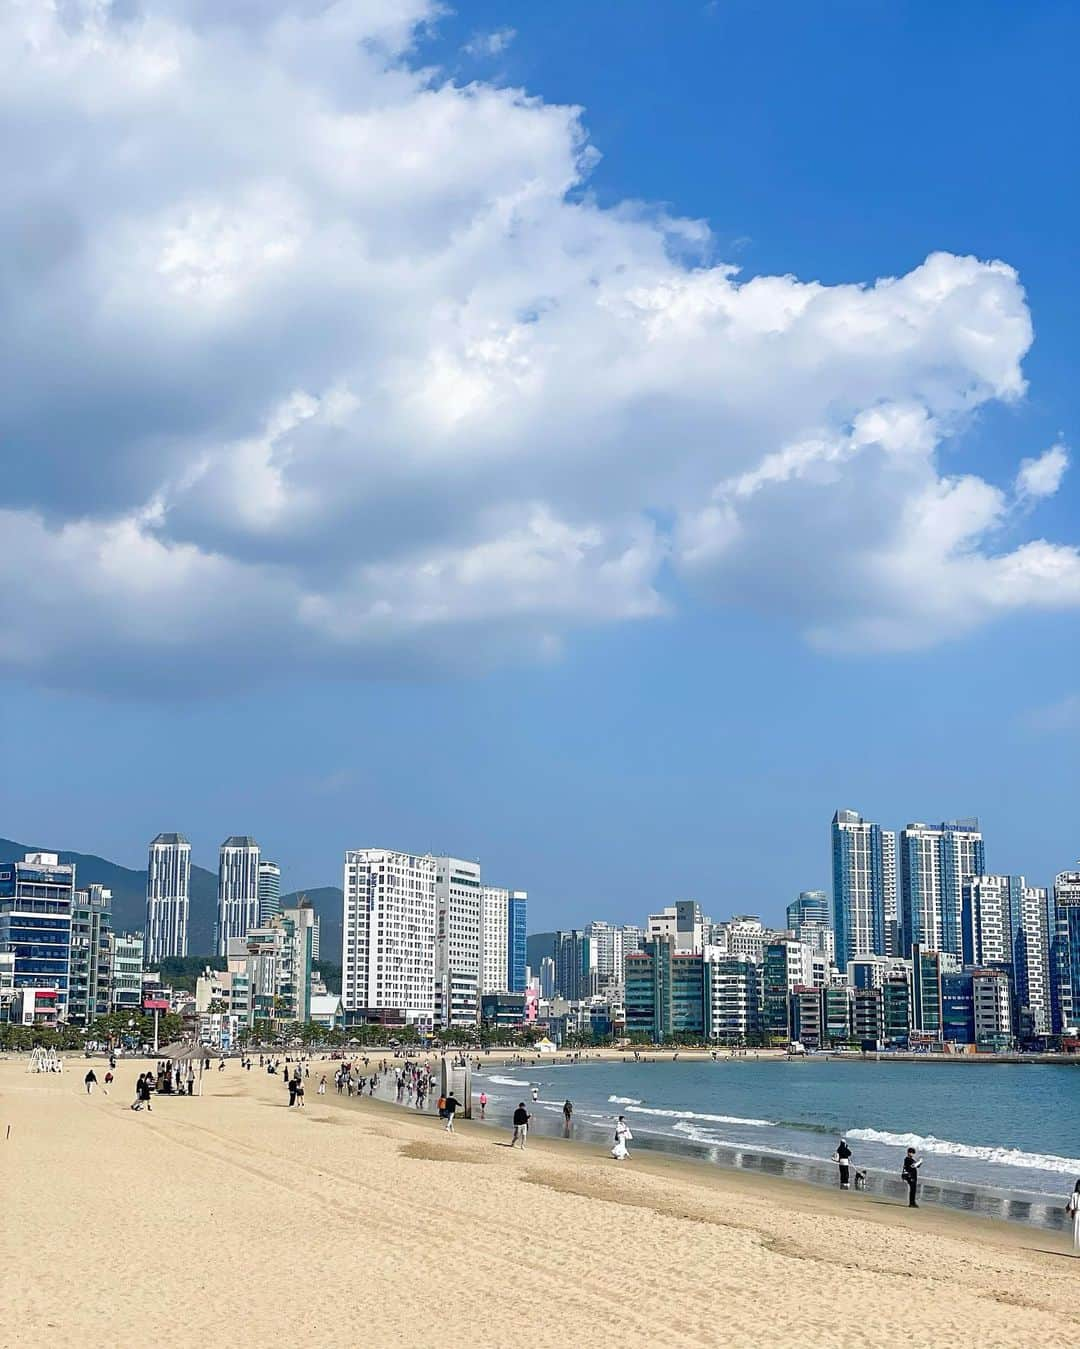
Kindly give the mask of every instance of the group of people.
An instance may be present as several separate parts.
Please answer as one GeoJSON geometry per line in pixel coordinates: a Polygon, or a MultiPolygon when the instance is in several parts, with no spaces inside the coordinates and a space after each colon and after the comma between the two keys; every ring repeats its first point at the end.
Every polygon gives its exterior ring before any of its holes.
{"type": "MultiPolygon", "coordinates": [[[[832,1160],[837,1164],[840,1189],[851,1189],[853,1169],[856,1190],[865,1188],[866,1172],[854,1167],[852,1151],[846,1139],[840,1138],[832,1160]]],[[[919,1180],[919,1170],[923,1164],[914,1147],[909,1147],[902,1162],[901,1177],[908,1190],[908,1207],[919,1208],[917,1196],[919,1180]]]]}

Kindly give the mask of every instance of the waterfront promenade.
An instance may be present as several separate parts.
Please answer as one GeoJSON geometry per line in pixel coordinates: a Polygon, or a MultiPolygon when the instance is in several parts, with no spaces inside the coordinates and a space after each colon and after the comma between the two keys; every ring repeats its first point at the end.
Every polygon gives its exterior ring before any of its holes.
{"type": "Polygon", "coordinates": [[[19,1058],[0,1062],[0,1124],[8,1249],[0,1268],[5,1347],[70,1342],[119,1346],[209,1340],[243,1346],[288,1340],[323,1344],[411,1345],[430,1338],[486,1348],[612,1343],[624,1346],[771,1345],[1067,1346],[1080,1340],[1080,1268],[1063,1236],[924,1209],[914,1213],[880,1201],[638,1153],[620,1167],[599,1150],[539,1139],[524,1153],[509,1150],[497,1131],[461,1121],[457,1137],[446,1137],[435,1119],[412,1117],[382,1102],[315,1095],[318,1076],[333,1065],[313,1061],[305,1110],[288,1110],[280,1078],[232,1062],[207,1076],[203,1098],[155,1100],[150,1116],[128,1110],[140,1063],[121,1063],[110,1096],[84,1094],[83,1060],[72,1057],[64,1075],[32,1076],[19,1058]]]}

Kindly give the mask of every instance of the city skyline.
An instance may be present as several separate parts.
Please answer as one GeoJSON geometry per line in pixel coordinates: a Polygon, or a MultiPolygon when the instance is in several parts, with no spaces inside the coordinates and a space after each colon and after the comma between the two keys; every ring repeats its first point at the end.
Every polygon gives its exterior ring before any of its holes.
{"type": "MultiPolygon", "coordinates": [[[[893,860],[885,865],[891,902],[884,897],[882,941],[891,950],[924,936],[922,942],[958,955],[961,950],[961,881],[965,874],[1023,875],[1029,883],[1044,888],[1053,886],[1054,877],[1080,864],[1080,859],[1065,856],[1044,873],[1022,862],[1017,866],[1000,865],[996,835],[993,840],[993,855],[989,863],[979,830],[979,852],[951,874],[955,912],[952,927],[944,931],[944,922],[927,932],[904,926],[904,913],[911,915],[911,898],[905,897],[900,855],[905,833],[936,834],[963,826],[980,827],[980,817],[960,817],[932,826],[910,817],[903,826],[895,820],[879,823],[845,807],[834,812],[829,842],[827,837],[822,870],[831,873],[822,887],[799,885],[789,893],[765,895],[762,903],[729,903],[723,892],[710,892],[704,884],[688,887],[685,893],[669,890],[649,894],[630,904],[629,913],[640,917],[656,906],[682,899],[695,900],[706,910],[754,913],[772,927],[795,926],[787,919],[803,900],[813,909],[816,896],[823,896],[837,930],[837,955],[862,954],[876,946],[873,939],[845,947],[843,918],[837,919],[834,904],[838,894],[836,864],[837,818],[844,817],[881,833],[887,859],[891,840],[893,860]],[[895,937],[890,948],[888,934],[890,914],[894,915],[895,937]]],[[[155,853],[170,854],[178,844],[183,857],[182,921],[171,920],[187,948],[188,876],[192,864],[218,877],[218,902],[215,925],[220,925],[223,852],[232,845],[246,845],[251,855],[251,870],[247,877],[247,919],[266,919],[276,911],[282,896],[326,888],[341,889],[340,856],[354,846],[346,845],[315,881],[285,874],[281,865],[263,856],[253,836],[232,836],[214,847],[218,859],[213,867],[204,866],[186,834],[160,833],[150,841],[150,877],[154,877],[155,853]]],[[[577,903],[563,896],[561,903],[530,887],[530,928],[573,929],[596,920],[621,925],[629,921],[626,902],[600,891],[577,903]]],[[[111,864],[134,867],[132,860],[109,857],[93,847],[76,850],[48,836],[45,843],[18,842],[20,847],[89,854],[111,864]]],[[[186,954],[173,939],[160,947],[165,954],[186,954]]],[[[415,849],[416,856],[447,857],[446,853],[415,849]]],[[[150,894],[148,889],[146,931],[151,932],[150,894]]],[[[460,859],[479,869],[482,858],[460,859]]],[[[485,874],[503,874],[484,862],[485,874]]],[[[160,906],[161,883],[155,882],[155,895],[160,906]]],[[[288,846],[276,849],[287,856],[288,846]]]]}

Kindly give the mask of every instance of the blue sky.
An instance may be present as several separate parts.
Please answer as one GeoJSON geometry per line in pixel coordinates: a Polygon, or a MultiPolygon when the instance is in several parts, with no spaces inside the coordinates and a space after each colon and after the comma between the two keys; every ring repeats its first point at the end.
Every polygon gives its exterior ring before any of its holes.
{"type": "Polygon", "coordinates": [[[530,889],[533,929],[603,917],[633,921],[675,897],[775,919],[799,888],[829,887],[828,820],[843,805],[890,825],[978,813],[991,866],[1046,883],[1080,853],[1074,806],[1080,731],[1078,525],[1073,372],[1078,307],[1073,82],[1080,16],[1071,4],[465,4],[411,34],[398,6],[342,6],[336,33],[280,0],[222,27],[198,0],[123,6],[103,34],[117,71],[145,73],[102,113],[93,82],[117,78],[81,48],[78,24],[45,36],[76,70],[62,92],[44,65],[2,95],[0,117],[30,128],[3,230],[23,268],[0,279],[25,340],[4,384],[8,566],[0,833],[140,864],[154,832],[182,829],[206,866],[227,833],[251,833],[283,863],[286,886],[338,883],[343,848],[378,844],[479,856],[492,880],[530,889]],[[73,168],[54,141],[68,117],[97,148],[99,169],[73,168]],[[206,152],[207,124],[263,126],[281,108],[282,127],[206,152]],[[194,91],[208,122],[188,126],[174,109],[194,91]],[[125,170],[143,139],[153,152],[153,174],[125,170]],[[340,31],[365,39],[362,70],[340,31]],[[956,259],[1006,262],[1016,275],[956,259]]]}

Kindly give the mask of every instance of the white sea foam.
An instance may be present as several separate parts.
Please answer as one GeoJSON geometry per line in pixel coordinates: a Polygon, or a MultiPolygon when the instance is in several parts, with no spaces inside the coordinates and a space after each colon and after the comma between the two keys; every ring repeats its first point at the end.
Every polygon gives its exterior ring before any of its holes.
{"type": "Polygon", "coordinates": [[[1080,1160],[1048,1154],[1030,1153],[1010,1148],[959,1143],[911,1133],[895,1133],[868,1128],[848,1130],[847,1138],[899,1147],[913,1147],[926,1153],[969,1158],[994,1164],[1073,1175],[1080,1174],[1080,1160]]]}
{"type": "Polygon", "coordinates": [[[681,1119],[673,1127],[674,1131],[698,1143],[716,1146],[739,1152],[745,1151],[816,1162],[822,1162],[822,1158],[814,1155],[773,1148],[755,1143],[748,1145],[720,1137],[715,1132],[681,1119]]]}
{"type": "Polygon", "coordinates": [[[490,1082],[505,1085],[528,1087],[530,1084],[528,1080],[514,1079],[495,1075],[491,1075],[488,1079],[490,1082]]]}
{"type": "Polygon", "coordinates": [[[637,1098],[632,1098],[614,1095],[610,1095],[607,1100],[612,1103],[637,1106],[642,1104],[641,1100],[637,1098]]]}
{"type": "Polygon", "coordinates": [[[680,1120],[693,1120],[714,1123],[736,1124],[757,1127],[775,1127],[775,1121],[763,1119],[739,1117],[717,1114],[701,1113],[678,1109],[664,1109],[639,1106],[629,1106],[628,1108],[632,1113],[649,1115],[680,1120]]]}

